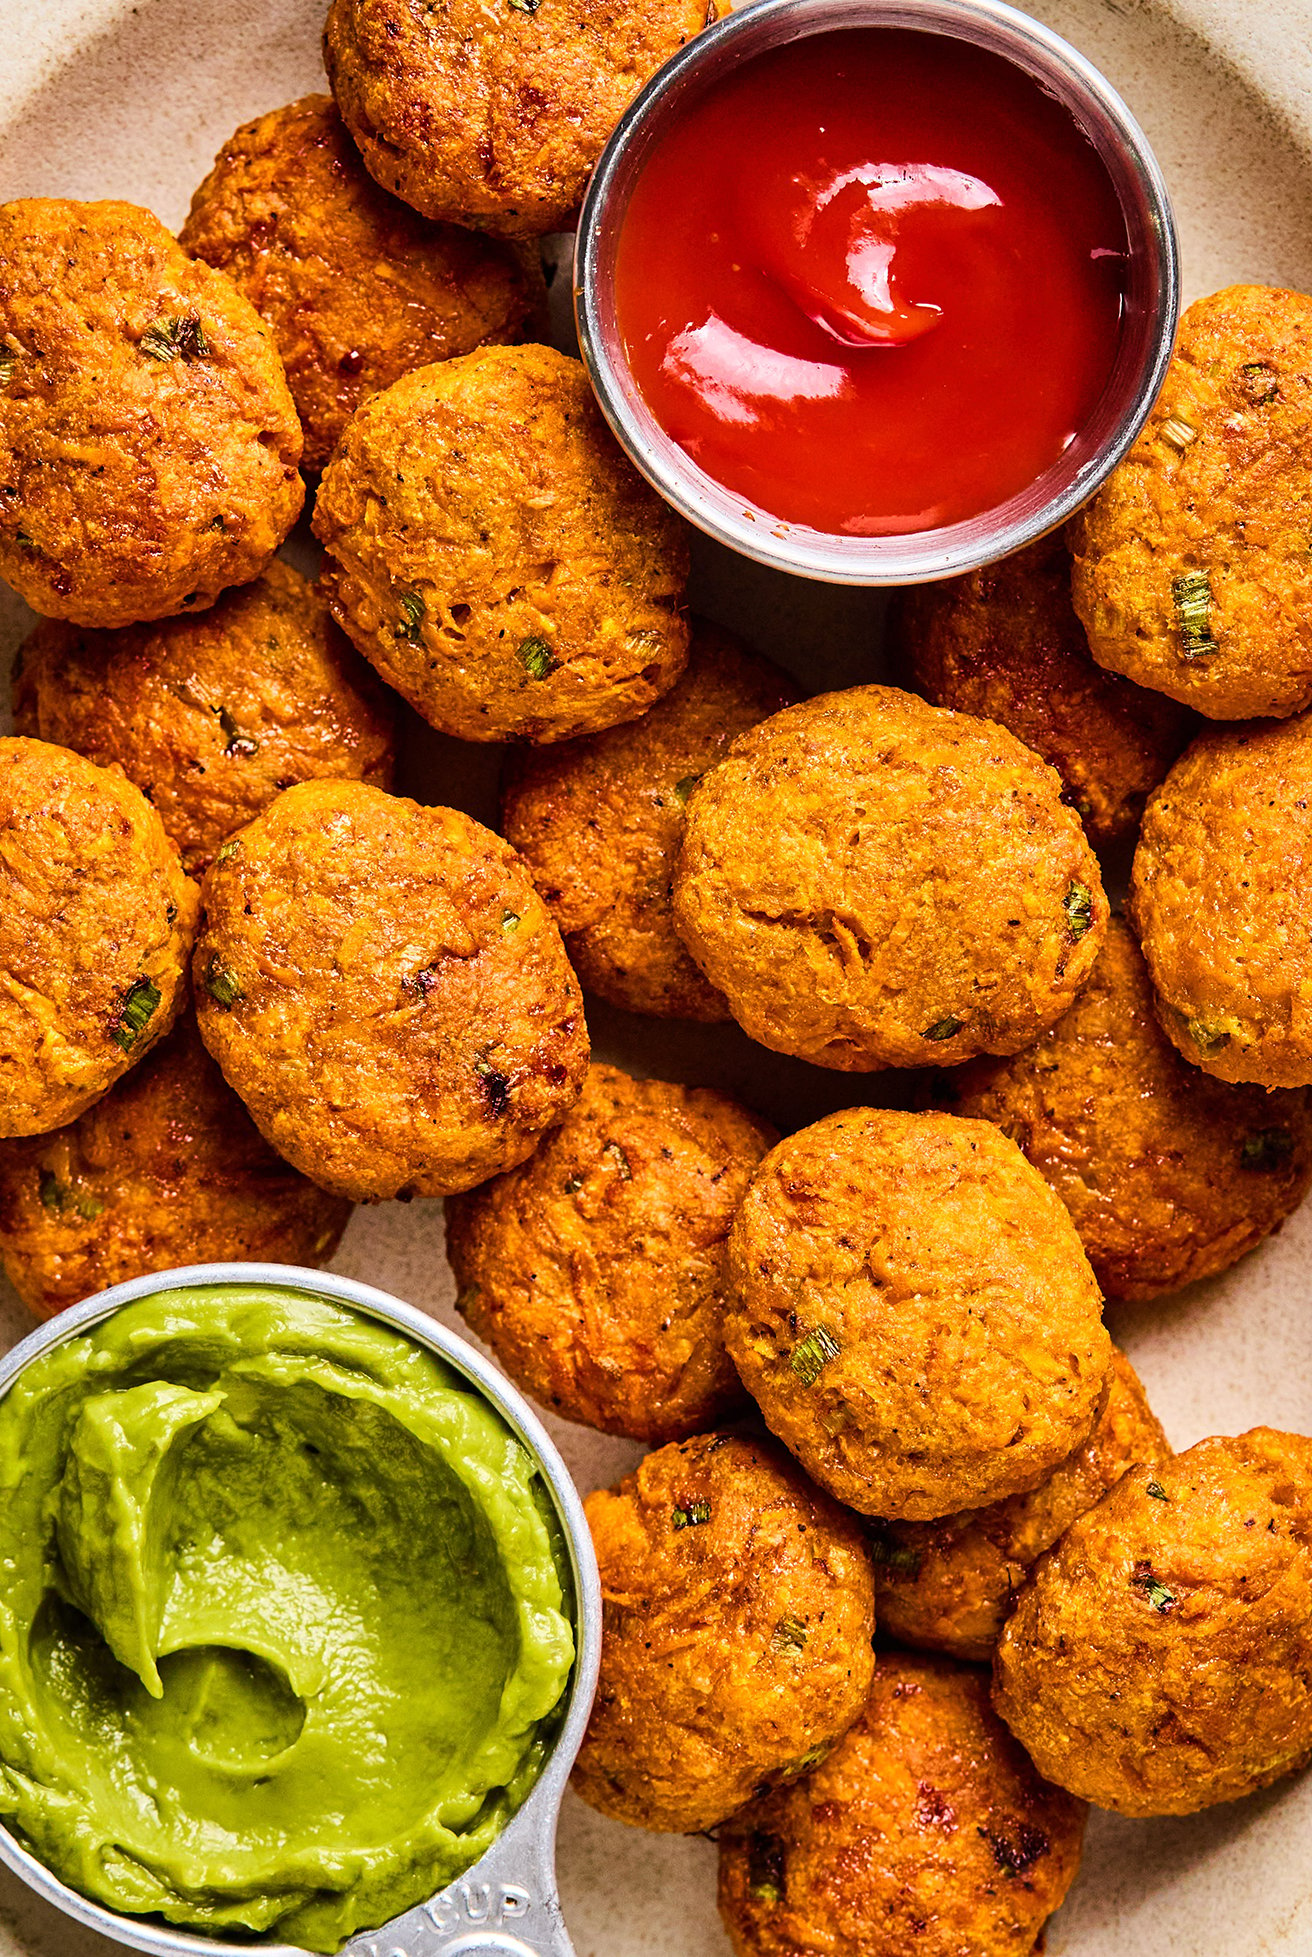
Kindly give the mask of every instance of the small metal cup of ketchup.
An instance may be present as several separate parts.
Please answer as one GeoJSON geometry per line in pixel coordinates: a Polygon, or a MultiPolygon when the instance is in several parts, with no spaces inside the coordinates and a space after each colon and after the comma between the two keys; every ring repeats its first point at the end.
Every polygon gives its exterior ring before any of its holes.
{"type": "Polygon", "coordinates": [[[603,152],[584,203],[575,255],[575,306],[581,349],[604,414],[631,458],[666,499],[705,532],[752,558],[808,577],[849,584],[907,584],[961,573],[1017,549],[1061,522],[1094,492],[1132,444],[1160,388],[1171,353],[1179,306],[1176,234],[1163,176],[1135,120],[1109,83],[1060,36],[997,0],[755,0],[691,40],[638,95],[603,152]]]}

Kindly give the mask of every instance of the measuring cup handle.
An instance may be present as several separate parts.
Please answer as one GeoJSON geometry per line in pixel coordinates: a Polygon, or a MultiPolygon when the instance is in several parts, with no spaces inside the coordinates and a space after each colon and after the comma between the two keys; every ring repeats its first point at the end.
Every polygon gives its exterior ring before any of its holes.
{"type": "Polygon", "coordinates": [[[340,1957],[576,1957],[560,1908],[554,1868],[555,1812],[545,1803],[537,1826],[533,1815],[521,1815],[470,1871],[435,1898],[388,1925],[386,1930],[354,1938],[340,1957]]]}

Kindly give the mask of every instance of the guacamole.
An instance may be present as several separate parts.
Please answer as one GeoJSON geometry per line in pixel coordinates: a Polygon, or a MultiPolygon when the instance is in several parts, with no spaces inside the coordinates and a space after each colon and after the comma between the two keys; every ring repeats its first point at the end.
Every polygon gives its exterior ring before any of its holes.
{"type": "Polygon", "coordinates": [[[536,1781],[574,1657],[555,1516],[530,1457],[494,1409],[436,1356],[375,1321],[289,1290],[240,1285],[159,1292],[53,1349],[26,1369],[0,1404],[0,1817],[68,1884],[105,1905],[220,1934],[257,1932],[325,1953],[431,1895],[477,1860],[536,1781]]]}

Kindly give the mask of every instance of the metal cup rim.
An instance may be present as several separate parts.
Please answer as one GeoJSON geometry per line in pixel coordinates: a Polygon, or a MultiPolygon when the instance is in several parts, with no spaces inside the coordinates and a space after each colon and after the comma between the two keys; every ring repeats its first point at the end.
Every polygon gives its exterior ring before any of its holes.
{"type": "Polygon", "coordinates": [[[1101,71],[1063,37],[1001,0],[753,0],[692,37],[641,89],[614,130],[592,175],[581,210],[574,255],[574,310],[580,350],[602,413],[635,466],[674,509],[715,540],[759,563],[816,581],[871,586],[918,584],[963,574],[1022,548],[1066,521],[1122,460],[1146,421],[1169,367],[1180,309],[1179,250],[1171,204],[1163,173],[1134,115],[1101,71]],[[971,40],[1001,53],[1059,95],[1101,152],[1122,203],[1132,254],[1147,255],[1146,301],[1133,327],[1143,354],[1132,362],[1124,397],[1112,396],[1128,340],[1124,330],[1117,362],[1090,424],[1106,419],[1107,430],[1085,462],[1064,472],[1063,456],[1027,491],[967,522],[903,536],[860,538],[783,523],[714,482],[668,435],[647,406],[623,358],[609,274],[627,196],[645,155],[685,100],[732,60],[814,34],[864,26],[912,28],[971,40]],[[1127,208],[1126,189],[1135,192],[1136,210],[1127,208]]]}
{"type": "MultiPolygon", "coordinates": [[[[280,1288],[342,1304],[402,1332],[446,1361],[490,1401],[533,1457],[556,1506],[568,1552],[574,1590],[576,1654],[567,1687],[568,1711],[542,1772],[526,1800],[482,1858],[456,1881],[465,1882],[515,1835],[550,1840],[571,1768],[581,1745],[596,1688],[601,1646],[601,1595],[596,1560],[581,1497],[554,1442],[521,1392],[468,1342],[413,1306],[361,1281],[300,1266],[232,1262],[189,1266],[130,1279],[71,1307],[42,1324],[0,1359],[0,1400],[36,1359],[142,1298],[169,1290],[241,1285],[280,1288]]],[[[303,1957],[303,1948],[255,1938],[237,1942],[184,1930],[109,1909],[68,1886],[0,1823],[0,1861],[43,1899],[80,1924],[130,1948],[169,1957],[303,1957]]],[[[350,1957],[360,1939],[386,1939],[396,1920],[355,1934],[338,1955],[350,1957]]],[[[434,1903],[444,1890],[425,1900],[434,1903]]]]}

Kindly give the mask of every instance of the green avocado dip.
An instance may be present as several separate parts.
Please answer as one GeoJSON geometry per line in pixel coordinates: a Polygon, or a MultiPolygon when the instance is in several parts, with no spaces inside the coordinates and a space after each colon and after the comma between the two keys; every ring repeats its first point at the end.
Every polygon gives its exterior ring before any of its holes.
{"type": "Polygon", "coordinates": [[[563,1553],[553,1509],[530,1456],[490,1404],[434,1355],[375,1321],[292,1291],[242,1285],[159,1292],[42,1355],[0,1401],[0,1817],[66,1883],[107,1906],[215,1933],[263,1933],[323,1953],[434,1894],[483,1854],[535,1782],[548,1751],[575,1651],[562,1588],[563,1553]]]}

